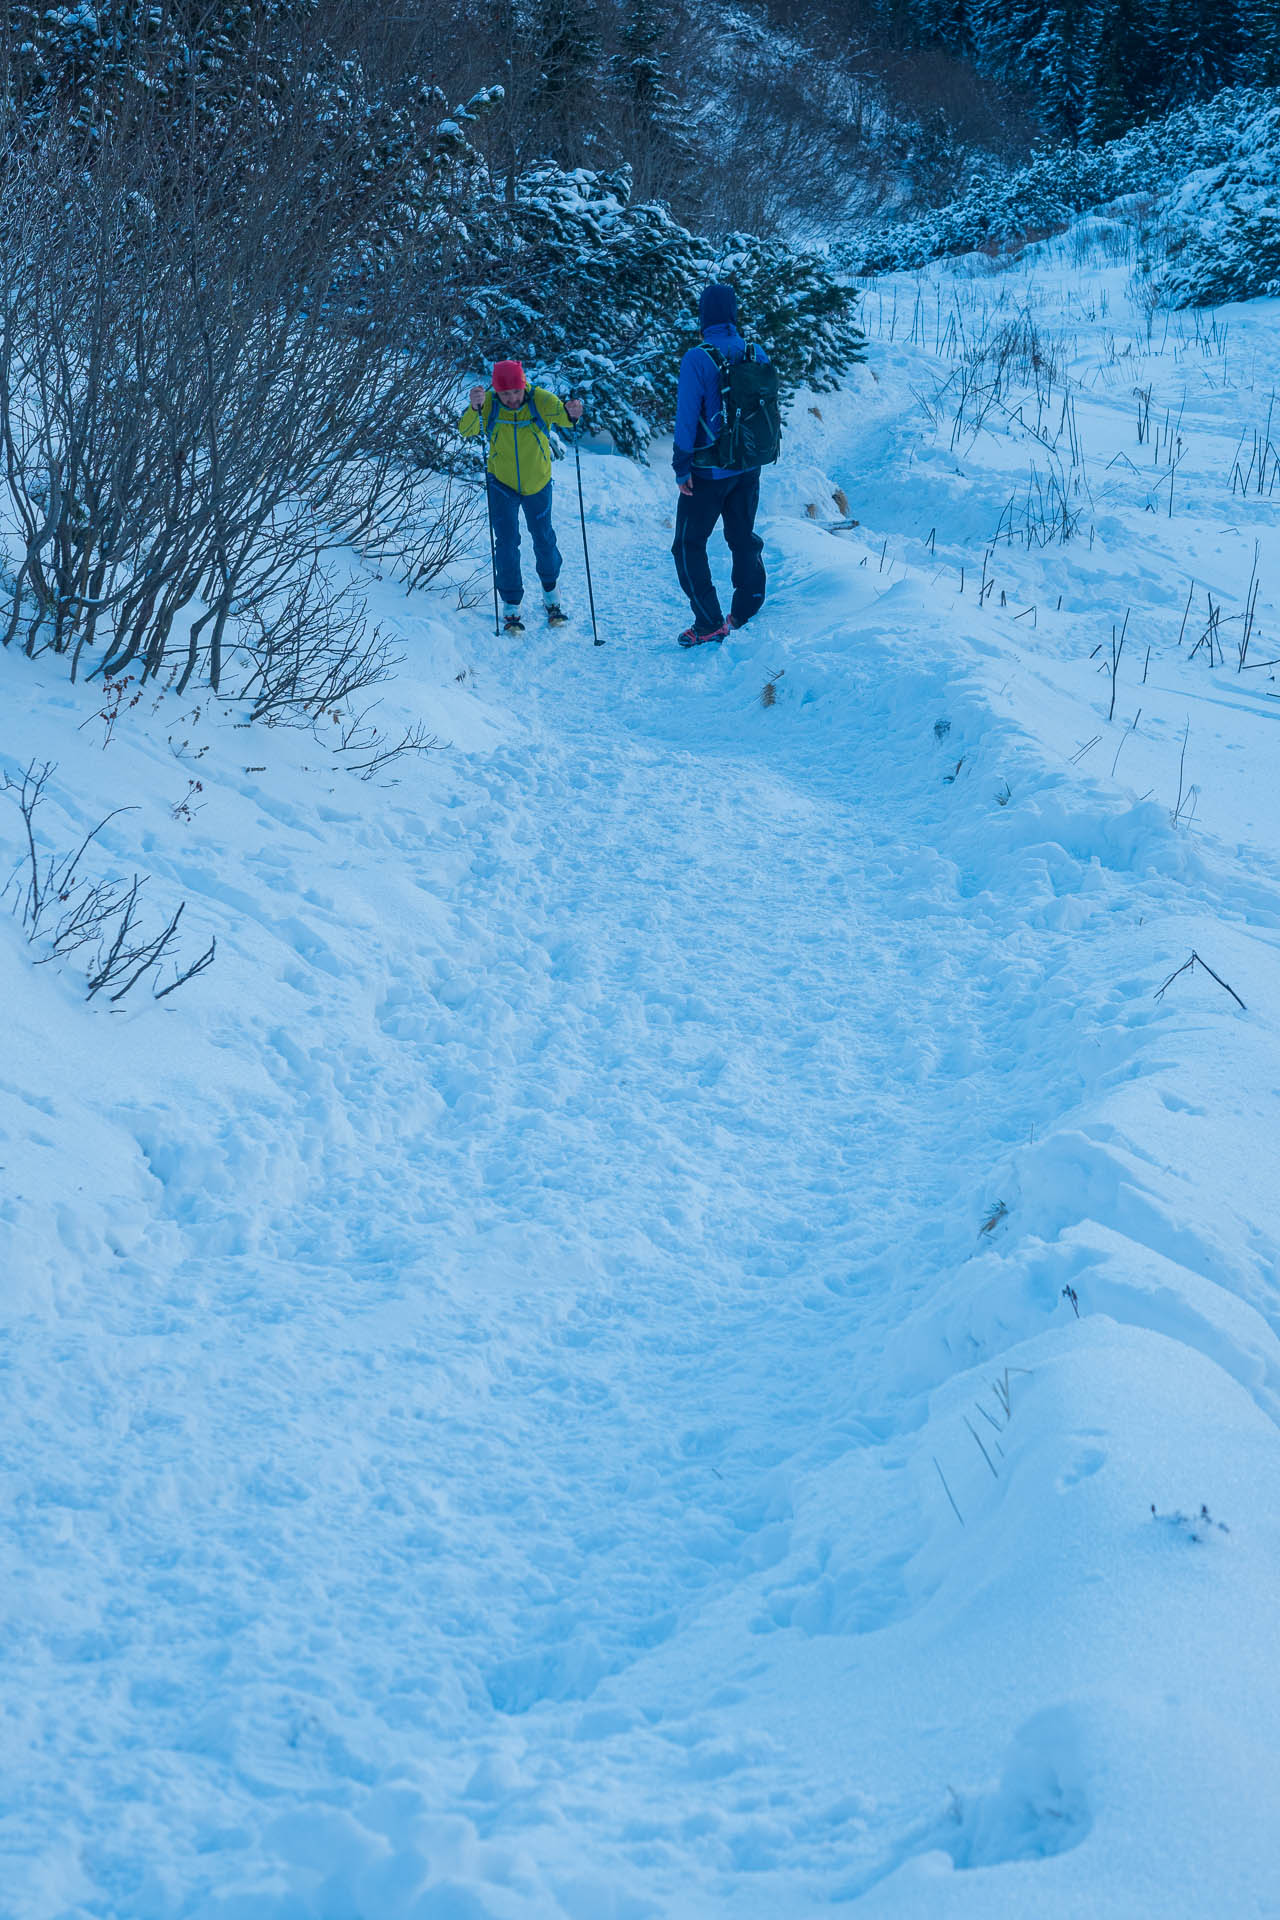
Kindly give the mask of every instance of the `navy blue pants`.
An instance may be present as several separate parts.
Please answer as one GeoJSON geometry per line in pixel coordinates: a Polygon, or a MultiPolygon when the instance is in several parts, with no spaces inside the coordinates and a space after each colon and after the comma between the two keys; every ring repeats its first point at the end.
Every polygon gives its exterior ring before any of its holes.
{"type": "Polygon", "coordinates": [[[762,557],[763,542],[753,529],[759,498],[760,469],[716,479],[709,471],[695,469],[692,474],[693,494],[678,496],[675,537],[672,551],[681,588],[689,598],[696,632],[711,633],[724,622],[707,555],[707,541],[719,520],[732,556],[732,617],[736,626],[743,626],[762,606],[766,591],[766,575],[762,557]]]}
{"type": "Polygon", "coordinates": [[[522,495],[489,474],[488,495],[494,537],[496,582],[501,600],[508,605],[518,605],[524,596],[519,556],[521,509],[533,544],[537,573],[544,590],[556,587],[562,563],[552,527],[552,482],[534,494],[522,495]]]}

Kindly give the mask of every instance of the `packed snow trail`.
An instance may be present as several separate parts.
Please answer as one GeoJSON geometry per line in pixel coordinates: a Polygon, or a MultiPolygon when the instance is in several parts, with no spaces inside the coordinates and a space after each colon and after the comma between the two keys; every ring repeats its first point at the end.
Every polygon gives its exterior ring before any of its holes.
{"type": "MultiPolygon", "coordinates": [[[[176,1224],[202,1249],[179,1261],[164,1304],[119,1301],[110,1356],[85,1334],[83,1363],[145,1414],[85,1463],[79,1422],[49,1423],[41,1477],[91,1490],[118,1481],[160,1555],[181,1511],[211,1583],[204,1596],[160,1568],[139,1605],[136,1564],[107,1533],[92,1545],[106,1615],[138,1621],[153,1661],[197,1635],[220,1664],[254,1615],[242,1678],[292,1669],[293,1717],[379,1709],[406,1670],[443,1735],[460,1699],[518,1713],[543,1700],[577,1696],[678,1624],[681,1608],[785,1551],[790,1463],[831,1449],[830,1418],[848,1416],[850,1362],[936,1266],[949,1237],[937,1227],[993,1151],[975,1117],[984,1104],[1015,1129],[998,1034],[986,1034],[962,927],[931,923],[932,892],[895,891],[891,921],[882,910],[889,877],[930,859],[836,793],[813,795],[753,754],[690,741],[689,711],[666,712],[668,739],[609,719],[628,680],[633,720],[654,700],[652,667],[616,661],[607,678],[543,647],[522,666],[536,746],[501,751],[472,773],[455,831],[468,853],[434,941],[399,943],[399,913],[356,970],[335,926],[313,946],[305,1000],[287,1025],[243,1011],[271,1087],[264,1119],[229,1113],[222,1149],[231,1180],[211,1180],[207,1155],[169,1140],[177,1115],[153,1116],[144,1148],[176,1224]],[[228,1190],[264,1128],[297,1141],[306,1171],[255,1235],[228,1190]],[[163,1357],[213,1324],[234,1347],[234,1371],[195,1379],[163,1357]],[[327,1651],[309,1687],[292,1656],[323,1593],[327,1651]],[[273,1543],[243,1532],[244,1512],[267,1509],[273,1543]],[[924,1068],[938,1049],[962,1066],[931,1084],[924,1068]],[[372,1648],[383,1649],[374,1700],[362,1702],[372,1648]],[[360,1650],[361,1678],[333,1664],[340,1646],[360,1650]],[[535,709],[566,711],[561,738],[535,709]]],[[[424,848],[419,821],[395,805],[384,830],[412,889],[424,848]]],[[[191,1703],[179,1681],[148,1683],[144,1711],[184,1723],[191,1703]]],[[[706,722],[715,708],[707,693],[667,685],[706,722]]]]}
{"type": "Polygon", "coordinates": [[[173,721],[73,763],[86,699],[49,674],[22,749],[60,760],[87,814],[126,772],[147,803],[139,860],[219,930],[218,969],[157,1010],[92,1020],[11,939],[0,944],[8,1000],[31,1011],[4,1071],[14,1279],[2,1461],[10,1484],[0,1884],[18,1920],[594,1920],[817,1913],[1090,1915],[1270,1910],[1277,1686],[1263,1619],[1279,1565],[1277,1207],[1257,1186],[1257,1143],[1276,1139],[1276,1022],[1267,1009],[1280,897],[1263,848],[1236,867],[1203,859],[1158,806],[1089,784],[1027,731],[1044,684],[1007,720],[996,695],[1023,660],[923,565],[887,577],[875,541],[825,535],[800,509],[820,456],[847,478],[882,436],[880,499],[891,503],[916,367],[883,355],[884,396],[858,391],[833,428],[797,430],[766,527],[773,593],[759,625],[724,649],[677,654],[665,476],[587,460],[593,556],[612,645],[593,650],[584,606],[571,633],[494,640],[480,610],[442,617],[387,592],[451,749],[384,789],[332,784],[317,748],[274,737],[271,769],[243,768],[242,734],[210,727],[199,831],[173,825],[173,721]],[[1251,1010],[1239,1018],[1198,975],[1160,1003],[1152,991],[1193,944],[1211,950],[1251,1010]]]}

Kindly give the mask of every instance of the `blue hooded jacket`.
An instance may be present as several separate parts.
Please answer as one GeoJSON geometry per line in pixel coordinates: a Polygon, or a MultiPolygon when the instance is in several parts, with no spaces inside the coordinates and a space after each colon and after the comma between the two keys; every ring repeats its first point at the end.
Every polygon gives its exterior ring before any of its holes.
{"type": "MultiPolygon", "coordinates": [[[[715,444],[723,425],[720,392],[720,372],[711,356],[700,348],[691,348],[683,357],[679,370],[672,464],[678,483],[690,477],[693,452],[715,444]]],[[[732,365],[744,357],[745,343],[736,326],[729,321],[713,320],[702,325],[703,340],[718,349],[732,365]]],[[[735,476],[741,469],[705,469],[716,479],[735,476]]],[[[756,344],[756,357],[767,361],[768,355],[756,344]]]]}

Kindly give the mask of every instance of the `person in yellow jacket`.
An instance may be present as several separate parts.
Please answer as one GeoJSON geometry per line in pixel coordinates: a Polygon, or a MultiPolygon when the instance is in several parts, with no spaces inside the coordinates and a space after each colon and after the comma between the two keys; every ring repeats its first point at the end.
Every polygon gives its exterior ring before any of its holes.
{"type": "Polygon", "coordinates": [[[552,525],[551,449],[548,430],[552,425],[570,433],[583,414],[582,402],[572,397],[566,404],[546,389],[529,387],[520,361],[504,360],[494,365],[491,389],[474,386],[458,425],[464,438],[484,434],[488,443],[486,470],[489,508],[493,533],[496,586],[503,603],[504,624],[508,632],[524,631],[520,615],[523,587],[519,558],[521,510],[533,543],[536,566],[549,624],[560,625],[567,619],[560,605],[557,584],[562,564],[552,525]]]}

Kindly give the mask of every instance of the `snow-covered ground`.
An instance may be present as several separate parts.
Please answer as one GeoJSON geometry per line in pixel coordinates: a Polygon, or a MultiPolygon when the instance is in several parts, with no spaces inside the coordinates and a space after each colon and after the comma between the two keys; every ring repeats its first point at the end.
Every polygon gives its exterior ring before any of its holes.
{"type": "MultiPolygon", "coordinates": [[[[1257,465],[1280,362],[1277,302],[1149,326],[1117,267],[1068,240],[989,280],[964,265],[869,292],[870,365],[793,416],[784,464],[764,482],[770,603],[723,651],[677,652],[669,473],[584,460],[604,649],[591,647],[578,561],[566,569],[575,628],[495,641],[485,610],[371,584],[410,657],[389,695],[450,743],[382,784],[354,781],[307,734],[243,731],[236,711],[150,694],[111,731],[50,660],[0,659],[0,765],[55,761],[47,828],[65,844],[126,798],[99,863],[148,874],[156,914],[186,898],[187,953],[216,933],[215,965],[165,1001],[86,1006],[75,970],[33,965],[15,922],[0,923],[0,1205],[4,1322],[0,1911],[16,1920],[787,1920],[844,1904],[870,1916],[1238,1916],[1280,1913],[1280,1178],[1280,678],[1280,509],[1257,465]],[[962,347],[1021,325],[1018,381],[955,429],[962,347]],[[1078,526],[1068,544],[1035,544],[1053,475],[1078,526]],[[1236,669],[1256,542],[1260,594],[1244,672],[1236,669]],[[1128,611],[1111,721],[1110,648],[1128,611]]],[[[572,469],[559,469],[561,545],[573,556],[572,469]]],[[[20,819],[3,804],[0,854],[18,859],[20,819]]]]}

